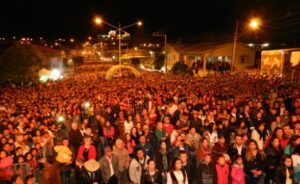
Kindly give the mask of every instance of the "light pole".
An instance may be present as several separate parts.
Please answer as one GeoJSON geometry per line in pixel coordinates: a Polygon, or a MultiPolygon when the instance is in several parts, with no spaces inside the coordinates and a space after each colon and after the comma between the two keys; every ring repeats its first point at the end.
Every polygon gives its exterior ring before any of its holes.
{"type": "Polygon", "coordinates": [[[157,33],[158,32],[152,34],[154,35],[152,36],[157,37],[164,37],[164,50],[165,54],[164,52],[165,67],[165,74],[167,74],[167,34],[157,33]]]}
{"type": "Polygon", "coordinates": [[[120,23],[119,22],[118,27],[111,24],[102,20],[100,17],[95,17],[94,19],[94,23],[97,25],[101,25],[102,23],[107,25],[117,30],[118,32],[118,56],[119,64],[121,64],[121,41],[122,37],[121,36],[121,32],[127,33],[127,32],[123,30],[130,27],[131,27],[135,25],[142,26],[142,22],[140,21],[133,23],[123,27],[122,28],[120,23]]]}
{"type": "Polygon", "coordinates": [[[240,34],[239,31],[239,25],[240,23],[238,19],[236,22],[235,31],[234,33],[233,48],[231,64],[231,71],[233,71],[233,66],[236,59],[236,52],[238,39],[241,37],[244,32],[248,27],[254,30],[257,30],[259,27],[261,23],[260,23],[259,19],[252,19],[249,21],[249,25],[244,28],[240,34]]]}

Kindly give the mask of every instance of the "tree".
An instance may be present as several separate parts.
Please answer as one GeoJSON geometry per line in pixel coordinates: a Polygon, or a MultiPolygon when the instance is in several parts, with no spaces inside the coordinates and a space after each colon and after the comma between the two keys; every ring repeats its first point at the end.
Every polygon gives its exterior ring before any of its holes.
{"type": "Polygon", "coordinates": [[[192,72],[188,67],[188,65],[184,64],[184,61],[179,61],[177,62],[176,62],[172,68],[172,72],[175,74],[192,74],[192,72]]]}
{"type": "Polygon", "coordinates": [[[131,60],[131,64],[135,66],[136,68],[141,62],[139,58],[132,58],[131,60]]]}
{"type": "Polygon", "coordinates": [[[165,59],[163,54],[157,54],[156,56],[155,54],[154,64],[154,68],[158,70],[162,68],[164,64],[164,61],[165,59]]]}
{"type": "Polygon", "coordinates": [[[38,71],[42,68],[47,66],[47,62],[45,57],[44,57],[29,44],[18,44],[18,43],[13,45],[4,51],[0,59],[0,82],[12,81],[18,83],[23,82],[27,83],[28,82],[36,82],[38,79],[38,71]]]}

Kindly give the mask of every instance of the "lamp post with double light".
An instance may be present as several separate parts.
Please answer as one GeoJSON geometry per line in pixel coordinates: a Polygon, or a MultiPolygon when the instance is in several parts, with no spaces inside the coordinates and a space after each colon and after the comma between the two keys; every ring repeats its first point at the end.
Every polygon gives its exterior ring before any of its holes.
{"type": "Polygon", "coordinates": [[[121,64],[121,39],[122,39],[121,34],[123,31],[126,35],[127,32],[123,29],[126,29],[133,26],[138,25],[138,26],[142,26],[143,23],[140,21],[130,24],[126,26],[122,27],[120,23],[119,24],[118,26],[115,26],[105,21],[104,21],[99,17],[95,17],[94,19],[94,23],[97,25],[105,24],[117,30],[118,32],[118,42],[119,40],[118,47],[119,52],[118,50],[119,59],[118,57],[119,64],[121,64]]]}

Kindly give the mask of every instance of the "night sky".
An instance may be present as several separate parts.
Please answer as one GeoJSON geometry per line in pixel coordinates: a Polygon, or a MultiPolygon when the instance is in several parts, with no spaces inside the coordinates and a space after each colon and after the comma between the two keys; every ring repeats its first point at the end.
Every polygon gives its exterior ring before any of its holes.
{"type": "Polygon", "coordinates": [[[205,39],[213,34],[219,39],[228,39],[232,36],[236,18],[245,21],[254,16],[260,17],[263,21],[263,27],[258,31],[254,33],[245,33],[244,40],[265,41],[295,41],[300,40],[300,0],[175,0],[142,0],[138,1],[128,0],[41,0],[37,1],[29,0],[9,0],[1,1],[0,10],[0,21],[1,23],[0,36],[23,36],[53,38],[63,37],[66,38],[74,37],[78,39],[84,39],[89,35],[94,35],[106,32],[110,29],[107,26],[97,27],[93,24],[92,19],[94,15],[100,15],[106,21],[116,25],[120,22],[123,25],[131,24],[137,20],[142,20],[144,24],[143,28],[130,28],[128,31],[133,34],[136,39],[151,38],[151,32],[159,31],[167,33],[170,39],[174,41],[179,40],[191,41],[205,39]]]}

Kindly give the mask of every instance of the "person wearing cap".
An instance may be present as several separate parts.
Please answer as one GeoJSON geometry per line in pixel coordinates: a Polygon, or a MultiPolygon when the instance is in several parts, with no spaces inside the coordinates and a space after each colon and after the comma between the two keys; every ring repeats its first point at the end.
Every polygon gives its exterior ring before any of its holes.
{"type": "Polygon", "coordinates": [[[107,146],[106,146],[104,150],[105,151],[105,155],[101,158],[99,162],[101,166],[101,173],[105,184],[114,184],[118,183],[119,173],[120,171],[118,158],[113,154],[112,153],[111,147],[107,146]]]}

